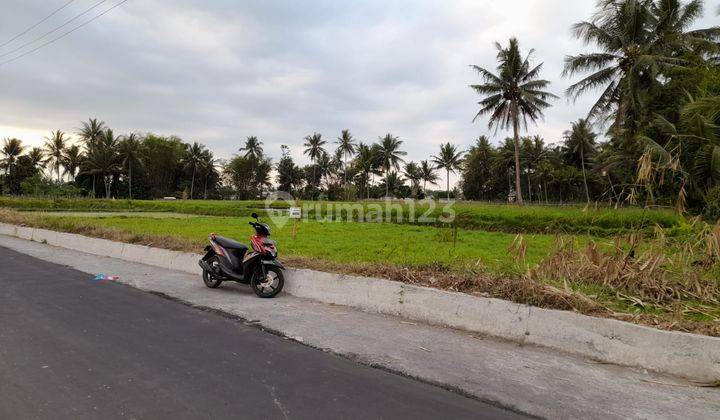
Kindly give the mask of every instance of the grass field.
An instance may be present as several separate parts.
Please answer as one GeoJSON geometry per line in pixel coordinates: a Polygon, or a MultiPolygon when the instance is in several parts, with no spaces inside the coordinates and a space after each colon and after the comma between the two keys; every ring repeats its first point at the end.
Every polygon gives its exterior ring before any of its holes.
{"type": "MultiPolygon", "coordinates": [[[[569,206],[519,206],[466,202],[457,202],[450,207],[456,216],[452,224],[463,229],[513,233],[578,234],[598,236],[610,236],[631,230],[651,232],[656,225],[669,230],[670,235],[685,227],[687,221],[670,210],[649,210],[638,208],[620,208],[569,206]]],[[[9,197],[0,197],[0,206],[23,211],[73,211],[168,212],[198,215],[248,217],[252,212],[265,213],[266,206],[264,201],[236,201],[186,200],[168,201],[81,199],[33,199],[9,197]]],[[[366,217],[376,211],[383,220],[404,224],[423,224],[415,222],[422,217],[438,218],[447,211],[443,203],[416,202],[411,204],[400,201],[389,203],[364,201],[357,203],[323,202],[299,202],[298,206],[304,207],[304,215],[311,219],[347,219],[350,213],[356,220],[359,209],[366,217]],[[354,211],[348,212],[346,207],[354,206],[354,211]]],[[[289,206],[286,202],[279,201],[271,204],[274,208],[285,209],[289,206]]]]}
{"type": "MultiPolygon", "coordinates": [[[[292,225],[283,219],[266,218],[273,228],[273,238],[279,242],[280,258],[294,266],[381,277],[434,287],[498,297],[534,305],[620,318],[665,328],[720,335],[720,270],[717,263],[720,250],[720,228],[714,231],[702,223],[690,221],[671,212],[653,210],[530,206],[522,207],[468,203],[456,203],[457,223],[410,224],[409,205],[393,203],[391,223],[349,222],[345,213],[339,217],[330,217],[326,207],[314,208],[317,203],[310,203],[311,219],[299,221],[296,238],[292,236],[292,225]],[[716,252],[708,245],[714,241],[718,243],[716,252]],[[396,220],[397,211],[403,212],[403,218],[396,220]]],[[[0,221],[37,226],[135,243],[199,252],[212,232],[244,241],[253,231],[247,223],[251,212],[264,213],[264,202],[200,201],[30,200],[0,197],[0,221]]],[[[356,208],[371,208],[375,203],[363,203],[356,208]]],[[[413,210],[427,212],[428,203],[413,210]]],[[[432,211],[439,215],[442,211],[441,203],[432,211]]]]}
{"type": "MultiPolygon", "coordinates": [[[[316,258],[341,263],[355,262],[392,264],[406,266],[422,266],[438,264],[454,270],[461,270],[468,265],[486,268],[494,273],[517,272],[521,269],[507,249],[517,235],[508,233],[465,230],[459,229],[456,237],[452,228],[402,224],[333,222],[320,222],[312,220],[303,220],[298,223],[296,238],[292,236],[291,222],[281,226],[268,219],[273,231],[272,237],[279,242],[281,255],[316,258]]],[[[159,218],[155,216],[139,215],[112,216],[106,213],[91,216],[74,214],[43,213],[42,217],[49,224],[63,228],[81,224],[119,229],[137,235],[144,234],[161,236],[169,234],[196,243],[198,252],[205,246],[208,234],[212,232],[244,241],[254,232],[248,224],[249,218],[192,216],[190,221],[177,217],[159,218]]],[[[525,236],[528,245],[527,264],[536,264],[548,254],[555,240],[555,235],[530,234],[525,236]]]]}

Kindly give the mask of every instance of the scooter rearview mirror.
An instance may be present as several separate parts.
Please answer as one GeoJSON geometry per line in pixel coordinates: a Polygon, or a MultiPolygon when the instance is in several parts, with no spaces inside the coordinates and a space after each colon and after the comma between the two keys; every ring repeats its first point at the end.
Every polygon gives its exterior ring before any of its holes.
{"type": "Polygon", "coordinates": [[[252,218],[258,219],[259,215],[258,217],[258,214],[253,212],[251,215],[252,218]]]}

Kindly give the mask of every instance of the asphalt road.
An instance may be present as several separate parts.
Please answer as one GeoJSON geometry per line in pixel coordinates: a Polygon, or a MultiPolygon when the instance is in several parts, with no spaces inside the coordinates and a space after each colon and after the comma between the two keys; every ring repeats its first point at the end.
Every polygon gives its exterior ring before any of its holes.
{"type": "Polygon", "coordinates": [[[174,418],[454,418],[518,419],[523,416],[421,382],[359,364],[280,337],[218,314],[201,310],[110,281],[94,281],[91,275],[40,260],[0,247],[0,418],[174,418]]]}

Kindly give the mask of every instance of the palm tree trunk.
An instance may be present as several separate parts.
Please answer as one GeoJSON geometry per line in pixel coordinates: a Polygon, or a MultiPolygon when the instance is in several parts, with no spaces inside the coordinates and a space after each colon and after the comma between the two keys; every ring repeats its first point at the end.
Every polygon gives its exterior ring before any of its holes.
{"type": "Polygon", "coordinates": [[[447,169],[446,172],[446,185],[447,199],[448,203],[450,201],[449,186],[449,169],[447,169]]]}
{"type": "Polygon", "coordinates": [[[60,183],[60,174],[59,167],[60,165],[58,160],[56,163],[56,167],[57,179],[59,185],[60,183]]]}
{"type": "Polygon", "coordinates": [[[519,122],[518,120],[519,116],[518,115],[517,104],[513,104],[512,118],[514,139],[515,167],[515,181],[516,197],[518,205],[523,205],[523,201],[521,188],[520,165],[520,156],[519,141],[518,126],[519,122]]]}
{"type": "Polygon", "coordinates": [[[203,199],[207,200],[207,186],[209,175],[210,174],[207,174],[205,179],[204,188],[203,199]]]}
{"type": "Polygon", "coordinates": [[[349,194],[347,180],[347,153],[345,153],[344,156],[344,180],[346,196],[346,200],[349,200],[349,194]]]}
{"type": "Polygon", "coordinates": [[[530,173],[528,168],[527,178],[528,182],[528,201],[532,203],[532,197],[531,182],[530,173]]]}
{"type": "Polygon", "coordinates": [[[615,198],[617,203],[618,201],[619,203],[620,198],[616,192],[613,185],[612,180],[608,171],[607,175],[608,181],[611,187],[611,189],[613,196],[610,201],[612,205],[612,198],[615,198]]]}
{"type": "Polygon", "coordinates": [[[544,181],[544,186],[545,198],[546,204],[549,204],[548,196],[547,183],[545,179],[544,181]]]}
{"type": "MultiPolygon", "coordinates": [[[[364,198],[368,199],[370,198],[369,193],[370,195],[370,190],[371,182],[369,178],[368,181],[366,184],[366,197],[364,198]]],[[[371,177],[373,178],[373,182],[374,180],[374,173],[371,177]]]]}
{"type": "Polygon", "coordinates": [[[104,180],[106,192],[106,198],[109,199],[111,195],[110,192],[111,177],[107,175],[104,175],[104,180]]]}
{"type": "Polygon", "coordinates": [[[129,197],[131,201],[133,196],[132,193],[132,166],[130,162],[128,162],[129,176],[129,197]]]}
{"type": "Polygon", "coordinates": [[[587,203],[589,204],[590,202],[588,187],[586,175],[585,165],[584,158],[584,152],[583,148],[580,149],[581,157],[581,162],[583,175],[584,185],[586,196],[587,203]]]}
{"type": "Polygon", "coordinates": [[[386,180],[385,178],[386,184],[386,198],[389,197],[389,184],[388,180],[389,176],[389,166],[386,170],[386,180]]]}
{"type": "Polygon", "coordinates": [[[92,188],[93,190],[93,197],[94,199],[97,195],[96,188],[96,174],[93,174],[92,188]]]}
{"type": "Polygon", "coordinates": [[[196,172],[196,165],[194,165],[193,168],[193,173],[191,181],[190,199],[192,200],[193,199],[194,183],[196,172]]]}

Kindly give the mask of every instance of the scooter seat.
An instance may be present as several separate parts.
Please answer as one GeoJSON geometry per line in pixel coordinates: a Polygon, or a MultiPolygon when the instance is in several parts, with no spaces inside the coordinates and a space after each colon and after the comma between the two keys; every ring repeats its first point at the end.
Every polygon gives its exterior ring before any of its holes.
{"type": "Polygon", "coordinates": [[[243,244],[232,239],[219,236],[215,235],[215,240],[219,245],[226,249],[239,250],[248,250],[247,246],[243,244]]]}

